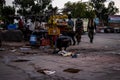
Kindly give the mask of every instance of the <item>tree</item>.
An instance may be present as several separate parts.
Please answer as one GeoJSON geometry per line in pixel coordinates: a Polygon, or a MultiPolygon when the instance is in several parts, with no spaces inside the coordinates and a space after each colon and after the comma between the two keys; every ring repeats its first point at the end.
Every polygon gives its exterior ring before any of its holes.
{"type": "Polygon", "coordinates": [[[118,12],[119,12],[118,8],[115,7],[115,3],[113,1],[109,2],[108,7],[105,7],[105,2],[108,0],[90,0],[92,5],[93,5],[93,7],[95,11],[96,15],[104,25],[107,25],[108,21],[108,19],[109,15],[113,15],[117,13],[118,12]]]}
{"type": "Polygon", "coordinates": [[[2,13],[1,14],[3,6],[6,2],[4,1],[6,0],[0,0],[0,16],[2,13]]]}
{"type": "Polygon", "coordinates": [[[108,9],[107,7],[108,11],[107,15],[108,14],[109,15],[113,15],[119,12],[118,8],[116,8],[115,4],[112,0],[108,5],[108,9]]]}
{"type": "Polygon", "coordinates": [[[51,0],[14,0],[14,2],[13,2],[19,9],[19,11],[18,11],[20,14],[25,16],[29,14],[29,15],[32,14],[36,15],[40,15],[43,13],[41,12],[45,12],[44,11],[49,4],[50,4],[51,0]]]}
{"type": "Polygon", "coordinates": [[[63,6],[65,6],[63,12],[67,14],[69,12],[71,12],[71,14],[74,18],[79,17],[86,18],[90,17],[94,17],[95,16],[94,11],[90,4],[88,2],[84,2],[78,1],[80,2],[75,2],[77,3],[73,2],[75,3],[68,2],[63,6]]]}
{"type": "Polygon", "coordinates": [[[12,23],[13,22],[13,18],[15,14],[15,9],[13,7],[9,6],[4,6],[2,9],[2,17],[12,23]]]}
{"type": "Polygon", "coordinates": [[[17,6],[18,10],[17,12],[20,14],[25,16],[25,14],[26,16],[29,11],[30,13],[30,8],[35,4],[34,1],[35,0],[14,0],[13,3],[15,6],[16,8],[17,6]]]}

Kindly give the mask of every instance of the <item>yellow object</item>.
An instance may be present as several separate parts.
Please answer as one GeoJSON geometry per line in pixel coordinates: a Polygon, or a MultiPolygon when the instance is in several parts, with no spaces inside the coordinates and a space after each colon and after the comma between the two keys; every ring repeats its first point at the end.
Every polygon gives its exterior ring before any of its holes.
{"type": "Polygon", "coordinates": [[[48,31],[48,35],[60,35],[60,29],[57,27],[49,27],[48,31]]]}
{"type": "Polygon", "coordinates": [[[50,18],[48,22],[50,24],[57,24],[57,19],[67,19],[69,17],[66,15],[54,15],[50,16],[50,18]]]}

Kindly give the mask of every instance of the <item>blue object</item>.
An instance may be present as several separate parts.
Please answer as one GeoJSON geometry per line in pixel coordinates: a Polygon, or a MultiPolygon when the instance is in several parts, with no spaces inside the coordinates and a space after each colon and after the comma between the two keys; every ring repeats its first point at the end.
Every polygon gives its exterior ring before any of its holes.
{"type": "Polygon", "coordinates": [[[77,58],[77,54],[73,54],[72,57],[73,58],[77,58]]]}
{"type": "Polygon", "coordinates": [[[37,39],[36,35],[31,35],[30,38],[30,45],[36,45],[37,41],[37,39]]]}
{"type": "Polygon", "coordinates": [[[16,30],[17,28],[16,24],[9,24],[7,27],[8,30],[16,30]]]}

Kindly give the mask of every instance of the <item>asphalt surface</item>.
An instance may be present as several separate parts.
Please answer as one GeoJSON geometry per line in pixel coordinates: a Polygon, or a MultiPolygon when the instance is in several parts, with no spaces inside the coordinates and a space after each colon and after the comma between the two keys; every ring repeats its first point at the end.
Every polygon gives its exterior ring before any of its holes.
{"type": "Polygon", "coordinates": [[[3,44],[2,48],[6,49],[2,51],[0,51],[0,80],[120,80],[120,34],[115,33],[113,34],[110,33],[106,34],[102,33],[98,33],[95,35],[94,42],[91,44],[87,35],[88,34],[82,35],[82,39],[80,44],[79,45],[71,46],[67,48],[67,52],[77,53],[76,54],[78,55],[74,58],[71,56],[67,56],[65,57],[59,54],[52,54],[53,51],[54,50],[48,47],[41,47],[37,49],[31,48],[27,46],[27,48],[22,48],[28,43],[24,42],[18,42],[20,43],[11,42],[3,42],[3,44]],[[44,72],[47,71],[48,71],[48,73],[44,72]]]}

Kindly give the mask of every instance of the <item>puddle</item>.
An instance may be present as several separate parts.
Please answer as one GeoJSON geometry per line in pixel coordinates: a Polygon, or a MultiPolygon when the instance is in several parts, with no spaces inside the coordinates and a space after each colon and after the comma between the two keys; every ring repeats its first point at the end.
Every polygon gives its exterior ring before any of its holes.
{"type": "Polygon", "coordinates": [[[79,71],[83,71],[79,69],[69,68],[62,71],[72,73],[78,73],[79,71]]]}
{"type": "Polygon", "coordinates": [[[19,59],[17,60],[12,61],[15,62],[26,62],[31,60],[22,59],[19,59]]]}

